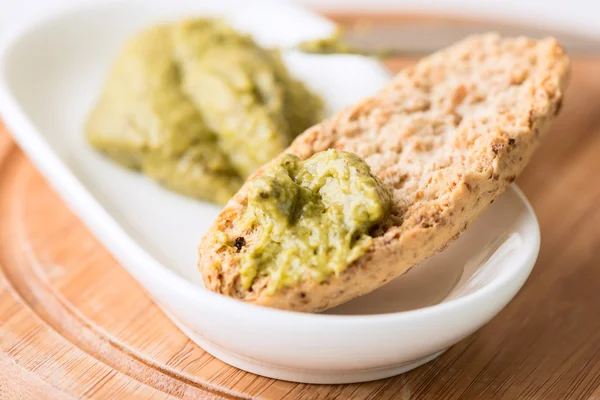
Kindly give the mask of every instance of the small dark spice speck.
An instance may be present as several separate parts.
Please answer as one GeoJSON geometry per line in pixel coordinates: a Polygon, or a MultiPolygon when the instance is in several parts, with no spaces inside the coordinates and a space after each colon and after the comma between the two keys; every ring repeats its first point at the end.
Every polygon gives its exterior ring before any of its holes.
{"type": "Polygon", "coordinates": [[[514,138],[510,138],[508,141],[509,146],[510,145],[514,145],[516,142],[514,138]]]}
{"type": "Polygon", "coordinates": [[[265,199],[269,197],[269,194],[265,192],[260,192],[259,195],[261,198],[265,199]]]}
{"type": "Polygon", "coordinates": [[[244,238],[242,237],[237,237],[234,241],[234,245],[237,249],[237,250],[239,253],[244,245],[245,247],[246,242],[244,238]]]}

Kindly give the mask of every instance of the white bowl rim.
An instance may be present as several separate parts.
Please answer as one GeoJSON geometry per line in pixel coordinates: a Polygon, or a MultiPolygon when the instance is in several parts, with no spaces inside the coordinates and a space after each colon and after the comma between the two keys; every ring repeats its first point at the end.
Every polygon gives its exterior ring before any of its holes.
{"type": "Polygon", "coordinates": [[[335,324],[338,328],[349,327],[365,323],[407,323],[411,321],[426,319],[493,297],[528,268],[526,275],[530,273],[539,251],[540,243],[540,233],[538,221],[531,205],[520,189],[514,184],[507,190],[513,190],[525,206],[530,219],[531,245],[524,256],[519,256],[520,267],[489,282],[472,292],[456,298],[433,305],[408,311],[366,315],[338,315],[295,312],[253,305],[210,291],[187,280],[166,267],[152,257],[126,233],[86,189],[52,149],[18,103],[5,79],[6,59],[22,37],[31,33],[42,24],[64,16],[65,13],[80,12],[88,8],[111,3],[126,3],[121,0],[96,0],[83,3],[72,3],[46,12],[28,19],[7,32],[4,40],[0,46],[0,115],[19,146],[26,150],[27,155],[55,189],[61,187],[58,193],[65,193],[64,199],[73,211],[97,237],[104,236],[101,232],[109,232],[110,239],[100,240],[108,249],[116,251],[125,251],[138,265],[143,265],[146,273],[154,275],[154,279],[170,290],[181,292],[189,299],[199,304],[213,304],[219,302],[224,311],[234,315],[238,313],[253,313],[264,322],[275,318],[281,323],[291,322],[300,323],[317,322],[323,324],[335,324]],[[48,176],[45,171],[53,170],[54,177],[48,176]]]}

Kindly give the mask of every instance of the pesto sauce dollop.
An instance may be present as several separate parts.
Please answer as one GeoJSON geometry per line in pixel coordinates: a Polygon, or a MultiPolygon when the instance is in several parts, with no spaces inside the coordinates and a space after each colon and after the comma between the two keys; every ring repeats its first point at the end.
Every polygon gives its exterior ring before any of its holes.
{"type": "Polygon", "coordinates": [[[332,274],[336,276],[367,251],[373,241],[369,230],[387,218],[392,202],[391,190],[370,172],[370,168],[362,159],[351,153],[331,149],[318,153],[304,161],[291,154],[282,155],[277,163],[271,166],[260,176],[250,182],[247,206],[239,222],[247,230],[257,230],[258,237],[246,251],[244,247],[238,256],[241,264],[241,281],[244,289],[249,289],[258,276],[269,276],[267,291],[272,294],[280,288],[293,285],[305,279],[321,282],[327,280],[332,274]]]}
{"type": "Polygon", "coordinates": [[[270,161],[282,152],[298,134],[322,119],[322,100],[307,89],[303,83],[292,78],[285,67],[278,51],[259,47],[249,36],[239,34],[221,21],[206,19],[197,19],[183,22],[174,26],[175,53],[182,72],[182,88],[197,107],[209,127],[217,133],[219,146],[229,157],[231,163],[244,178],[248,177],[254,170],[270,161]]]}
{"type": "Polygon", "coordinates": [[[89,115],[85,128],[88,141],[97,149],[125,167],[141,171],[171,189],[183,194],[224,204],[239,188],[246,177],[258,167],[280,154],[294,137],[321,119],[323,106],[321,99],[306,88],[303,83],[290,76],[277,51],[260,47],[248,36],[240,34],[220,20],[200,18],[150,28],[133,37],[124,47],[110,73],[99,100],[89,115]]]}

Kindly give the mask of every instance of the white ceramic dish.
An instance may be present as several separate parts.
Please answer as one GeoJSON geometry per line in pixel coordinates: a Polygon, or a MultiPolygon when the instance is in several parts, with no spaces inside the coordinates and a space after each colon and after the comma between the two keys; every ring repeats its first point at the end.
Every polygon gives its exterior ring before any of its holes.
{"type": "MultiPolygon", "coordinates": [[[[416,269],[375,292],[320,315],[286,312],[249,305],[205,290],[196,267],[195,244],[219,211],[216,207],[170,193],[141,176],[114,165],[87,147],[82,135],[82,123],[99,90],[111,60],[123,41],[142,26],[183,15],[225,14],[238,27],[255,34],[262,43],[288,46],[302,39],[325,36],[335,28],[330,22],[309,12],[277,2],[252,2],[252,12],[243,10],[244,1],[200,2],[193,0],[124,0],[87,3],[29,23],[11,34],[3,46],[0,61],[0,113],[16,140],[62,197],[129,272],[144,286],[156,301],[189,336],[210,353],[235,366],[265,376],[301,382],[340,383],[378,379],[409,370],[429,360],[482,326],[499,312],[520,289],[533,267],[539,248],[539,229],[533,211],[516,186],[509,190],[454,244],[416,269]],[[266,12],[287,18],[273,25],[266,12]]],[[[390,76],[378,62],[357,56],[311,56],[290,52],[285,57],[290,69],[324,97],[331,112],[377,90],[390,76]]]]}

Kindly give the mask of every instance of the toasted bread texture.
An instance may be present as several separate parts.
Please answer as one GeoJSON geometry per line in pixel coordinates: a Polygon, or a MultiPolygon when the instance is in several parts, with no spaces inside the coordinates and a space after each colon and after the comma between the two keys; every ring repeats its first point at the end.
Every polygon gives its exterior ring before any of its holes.
{"type": "MultiPolygon", "coordinates": [[[[226,235],[227,242],[243,236],[249,248],[257,232],[244,231],[235,222],[247,203],[247,184],[231,199],[199,244],[199,268],[208,289],[254,304],[297,311],[317,312],[338,305],[375,289],[406,272],[445,247],[454,239],[511,184],[527,164],[550,123],[560,110],[569,72],[569,60],[555,39],[502,38],[494,33],[470,37],[422,60],[414,66],[403,70],[378,94],[342,111],[300,135],[286,151],[305,159],[318,152],[331,148],[354,152],[371,166],[372,172],[393,189],[393,203],[391,215],[374,234],[373,243],[368,251],[340,274],[320,283],[307,279],[295,286],[282,289],[271,295],[265,292],[269,276],[258,277],[250,289],[244,290],[240,284],[239,264],[235,246],[223,246],[214,239],[215,235],[226,235]]],[[[253,176],[259,176],[265,168],[258,170],[253,176]]]]}

